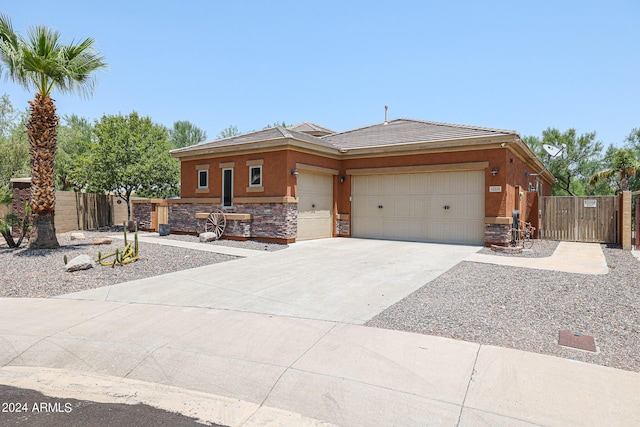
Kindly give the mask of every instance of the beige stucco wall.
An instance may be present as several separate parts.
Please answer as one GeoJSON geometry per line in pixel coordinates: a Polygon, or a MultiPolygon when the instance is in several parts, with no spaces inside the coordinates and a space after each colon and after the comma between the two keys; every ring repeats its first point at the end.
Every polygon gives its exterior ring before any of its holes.
{"type": "MultiPolygon", "coordinates": [[[[56,194],[56,200],[55,225],[57,233],[63,233],[78,229],[78,215],[76,205],[76,192],[68,192],[58,191],[56,194]]],[[[119,198],[112,196],[113,198],[113,221],[114,225],[120,225],[127,220],[127,207],[125,202],[118,204],[119,198]]]]}
{"type": "Polygon", "coordinates": [[[113,196],[113,215],[114,225],[122,225],[124,221],[128,221],[127,214],[127,206],[125,202],[117,196],[113,196]]]}
{"type": "Polygon", "coordinates": [[[629,191],[625,191],[620,194],[620,207],[621,211],[620,215],[621,219],[620,232],[620,241],[621,245],[624,250],[631,250],[632,246],[631,242],[632,230],[632,193],[629,191]]]}
{"type": "Polygon", "coordinates": [[[55,227],[57,233],[62,233],[78,229],[78,218],[76,206],[76,199],[75,192],[70,192],[56,191],[55,216],[55,227]]]}

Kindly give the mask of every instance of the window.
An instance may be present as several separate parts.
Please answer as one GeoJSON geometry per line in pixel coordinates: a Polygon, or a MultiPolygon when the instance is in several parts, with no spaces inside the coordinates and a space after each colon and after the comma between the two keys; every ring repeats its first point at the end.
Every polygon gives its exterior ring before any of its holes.
{"type": "Polygon", "coordinates": [[[233,169],[228,168],[224,168],[222,171],[222,207],[232,207],[233,189],[233,169]]]}
{"type": "Polygon", "coordinates": [[[251,166],[249,169],[249,177],[250,187],[261,187],[262,185],[262,166],[251,166]]]}
{"type": "Polygon", "coordinates": [[[202,189],[203,188],[208,188],[208,170],[204,169],[206,170],[198,170],[198,188],[202,189]]]}

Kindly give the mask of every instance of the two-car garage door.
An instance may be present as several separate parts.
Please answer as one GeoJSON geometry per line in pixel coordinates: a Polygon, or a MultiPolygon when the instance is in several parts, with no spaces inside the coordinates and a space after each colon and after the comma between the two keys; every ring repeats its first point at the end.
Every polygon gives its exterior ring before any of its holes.
{"type": "Polygon", "coordinates": [[[353,237],[358,237],[401,240],[479,244],[484,243],[484,170],[472,171],[430,172],[377,175],[357,175],[352,177],[352,207],[351,224],[353,237]]]}

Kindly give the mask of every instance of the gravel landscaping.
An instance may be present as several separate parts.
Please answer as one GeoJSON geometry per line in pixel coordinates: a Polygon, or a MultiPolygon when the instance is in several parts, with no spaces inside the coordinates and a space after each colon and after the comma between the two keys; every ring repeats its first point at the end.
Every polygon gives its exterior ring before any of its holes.
{"type": "MultiPolygon", "coordinates": [[[[237,259],[233,256],[142,242],[139,245],[140,260],[121,267],[117,266],[113,268],[100,266],[87,270],[70,273],[66,272],[63,258],[66,253],[69,260],[84,253],[96,259],[99,250],[103,255],[125,247],[123,239],[114,239],[110,245],[92,245],[93,238],[118,235],[123,232],[112,231],[96,232],[84,231],[85,240],[70,240],[70,233],[60,234],[58,238],[61,248],[54,250],[28,250],[25,244],[16,250],[9,249],[3,241],[0,247],[0,297],[50,297],[124,282],[177,271],[237,259]]],[[[132,232],[128,237],[133,239],[132,232]]]]}
{"type": "MultiPolygon", "coordinates": [[[[233,247],[256,250],[273,251],[285,249],[289,246],[285,244],[267,243],[250,240],[240,241],[222,239],[224,240],[217,240],[205,243],[211,245],[233,247]]],[[[189,235],[171,234],[167,236],[157,237],[163,239],[176,240],[190,242],[199,242],[199,236],[189,235]]]]}
{"type": "Polygon", "coordinates": [[[640,371],[640,262],[628,251],[602,245],[610,271],[608,275],[585,275],[467,262],[463,262],[376,316],[365,325],[369,326],[415,332],[552,355],[634,371],[640,371]],[[594,353],[566,348],[558,345],[558,334],[561,329],[595,337],[599,353],[594,353]]]}
{"type": "Polygon", "coordinates": [[[559,244],[559,241],[549,240],[538,240],[534,240],[533,246],[529,249],[523,249],[521,253],[517,254],[497,251],[489,247],[482,248],[478,253],[490,255],[519,257],[524,258],[538,258],[551,256],[559,244]]]}

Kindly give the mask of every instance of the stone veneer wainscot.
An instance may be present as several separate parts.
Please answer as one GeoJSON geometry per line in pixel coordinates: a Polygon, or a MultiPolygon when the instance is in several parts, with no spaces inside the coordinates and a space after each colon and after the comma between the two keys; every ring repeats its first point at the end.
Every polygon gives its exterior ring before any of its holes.
{"type": "MultiPolygon", "coordinates": [[[[252,219],[227,220],[225,231],[222,237],[241,239],[260,239],[284,243],[292,243],[297,235],[297,203],[237,203],[230,209],[224,209],[224,213],[250,214],[252,219]]],[[[221,205],[205,203],[186,203],[170,202],[169,207],[169,223],[172,231],[193,234],[199,234],[205,230],[206,218],[196,218],[196,213],[208,213],[218,210],[222,210],[221,205]]]]}

